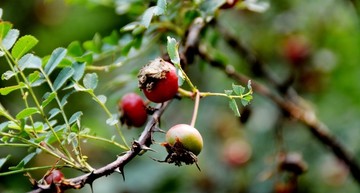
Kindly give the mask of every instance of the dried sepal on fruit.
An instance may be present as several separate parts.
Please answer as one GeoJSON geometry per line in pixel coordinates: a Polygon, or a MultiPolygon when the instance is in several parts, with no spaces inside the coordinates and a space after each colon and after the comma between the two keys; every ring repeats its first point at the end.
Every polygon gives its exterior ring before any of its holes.
{"type": "Polygon", "coordinates": [[[175,163],[175,165],[180,166],[184,163],[187,165],[194,164],[194,162],[200,171],[200,169],[197,163],[198,159],[197,160],[197,155],[201,152],[203,145],[203,140],[198,130],[191,126],[186,124],[178,124],[169,129],[166,134],[166,142],[161,144],[166,148],[168,154],[163,162],[171,163],[175,163]]]}
{"type": "Polygon", "coordinates": [[[178,77],[176,73],[176,68],[170,63],[166,61],[161,58],[157,58],[152,61],[141,69],[138,75],[139,87],[144,93],[147,98],[151,101],[157,103],[161,103],[174,98],[177,92],[178,88],[178,77]]]}

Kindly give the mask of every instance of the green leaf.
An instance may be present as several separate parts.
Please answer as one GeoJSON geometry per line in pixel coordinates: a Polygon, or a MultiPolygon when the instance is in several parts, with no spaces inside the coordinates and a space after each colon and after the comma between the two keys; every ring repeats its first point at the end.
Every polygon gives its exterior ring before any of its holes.
{"type": "Polygon", "coordinates": [[[38,43],[38,40],[34,37],[30,35],[26,35],[22,37],[15,43],[15,44],[11,51],[12,56],[16,59],[18,59],[28,52],[31,49],[38,43]]]}
{"type": "Polygon", "coordinates": [[[18,60],[19,69],[22,70],[23,70],[27,68],[32,69],[40,69],[42,65],[42,61],[39,57],[32,54],[27,54],[20,58],[19,62],[18,60]]]}
{"type": "Polygon", "coordinates": [[[68,144],[69,144],[75,140],[77,141],[77,134],[73,132],[69,133],[69,135],[67,136],[67,140],[68,144]]]}
{"type": "Polygon", "coordinates": [[[36,87],[41,85],[46,82],[46,79],[41,77],[41,76],[40,74],[40,78],[31,84],[31,87],[36,87]]]}
{"type": "Polygon", "coordinates": [[[9,71],[4,72],[2,75],[1,79],[4,80],[8,80],[14,76],[16,75],[16,73],[12,71],[8,70],[9,71]]]}
{"type": "Polygon", "coordinates": [[[176,69],[178,70],[175,72],[177,72],[177,76],[179,77],[178,81],[178,85],[181,86],[182,86],[185,81],[185,76],[181,70],[180,69],[176,69]]]}
{"type": "Polygon", "coordinates": [[[54,117],[61,112],[60,109],[56,108],[51,109],[49,112],[49,116],[50,114],[49,119],[55,118],[54,117]]]}
{"type": "Polygon", "coordinates": [[[7,34],[10,30],[12,28],[12,24],[9,22],[0,22],[0,39],[1,45],[4,38],[5,38],[7,34]]]}
{"type": "Polygon", "coordinates": [[[165,13],[166,11],[167,5],[166,0],[158,0],[157,3],[157,4],[154,10],[154,14],[157,15],[161,15],[165,13]]]}
{"type": "Polygon", "coordinates": [[[224,90],[225,94],[229,96],[233,93],[233,90],[224,90]]]}
{"type": "Polygon", "coordinates": [[[74,69],[74,73],[72,78],[76,81],[78,81],[83,77],[85,70],[85,63],[79,63],[75,62],[74,64],[73,62],[72,68],[74,69]]]}
{"type": "Polygon", "coordinates": [[[19,170],[23,168],[24,168],[25,165],[33,158],[34,158],[37,153],[35,152],[28,154],[27,156],[23,158],[17,166],[13,167],[9,167],[10,170],[19,170]]]}
{"type": "Polygon", "coordinates": [[[83,44],[84,48],[87,50],[91,51],[95,53],[100,53],[101,51],[102,42],[100,34],[95,34],[95,37],[94,35],[93,40],[85,41],[83,44]]]}
{"type": "Polygon", "coordinates": [[[51,56],[46,65],[45,66],[44,70],[47,75],[50,75],[53,71],[60,63],[62,59],[66,56],[67,50],[64,48],[58,48],[53,51],[51,56]]]}
{"type": "Polygon", "coordinates": [[[4,158],[0,158],[0,170],[2,167],[5,163],[11,156],[12,155],[8,155],[4,158]]]}
{"type": "Polygon", "coordinates": [[[70,92],[63,96],[63,98],[62,98],[60,103],[63,107],[64,106],[67,104],[67,100],[70,95],[76,91],[71,91],[73,92],[70,92]]]}
{"type": "Polygon", "coordinates": [[[52,93],[47,92],[46,94],[45,92],[44,98],[43,96],[44,100],[41,105],[44,109],[54,98],[55,100],[56,94],[57,96],[56,92],[52,92],[52,93]]]}
{"type": "Polygon", "coordinates": [[[88,53],[81,56],[82,57],[78,57],[77,56],[76,61],[82,63],[87,62],[85,63],[92,64],[93,62],[93,53],[88,53]]]}
{"type": "Polygon", "coordinates": [[[74,73],[74,69],[71,68],[71,67],[67,67],[63,69],[62,69],[56,78],[54,82],[54,89],[57,90],[61,88],[66,82],[66,81],[72,77],[74,73]]]}
{"type": "Polygon", "coordinates": [[[122,27],[120,31],[123,32],[125,32],[132,31],[140,25],[140,23],[138,22],[132,22],[130,23],[129,23],[126,25],[122,27]]]}
{"type": "Polygon", "coordinates": [[[223,3],[224,5],[225,0],[205,0],[207,1],[202,1],[204,2],[200,5],[200,9],[204,12],[210,14],[217,10],[223,3]]]}
{"type": "Polygon", "coordinates": [[[84,87],[87,89],[91,89],[93,90],[97,87],[98,81],[98,77],[96,73],[89,73],[87,74],[86,74],[83,80],[84,87]]]}
{"type": "Polygon", "coordinates": [[[3,40],[2,39],[2,44],[5,49],[8,50],[14,45],[16,41],[19,36],[20,33],[19,30],[15,29],[11,29],[7,34],[3,40]]]}
{"type": "Polygon", "coordinates": [[[114,45],[114,46],[118,45],[119,37],[117,32],[115,31],[113,31],[110,35],[104,38],[103,37],[103,42],[104,42],[110,45],[114,45]]]}
{"type": "Polygon", "coordinates": [[[242,105],[245,106],[249,104],[253,97],[251,96],[253,95],[248,95],[243,98],[241,100],[242,105]]]}
{"type": "Polygon", "coordinates": [[[105,104],[107,100],[107,97],[104,95],[101,95],[97,96],[98,100],[103,104],[105,104]]]}
{"type": "Polygon", "coordinates": [[[0,94],[2,95],[6,95],[13,91],[23,88],[27,87],[26,86],[25,84],[21,82],[19,85],[10,86],[2,88],[0,88],[0,94]]]}
{"type": "Polygon", "coordinates": [[[67,48],[68,52],[69,55],[74,57],[78,57],[83,55],[84,54],[83,47],[82,49],[81,45],[79,41],[73,41],[75,42],[71,42],[68,46],[67,48]]]}
{"type": "Polygon", "coordinates": [[[172,63],[176,64],[180,64],[180,59],[178,49],[179,44],[178,43],[175,39],[168,36],[167,39],[167,51],[168,53],[172,63]]]}
{"type": "Polygon", "coordinates": [[[233,90],[234,91],[236,95],[242,95],[244,93],[245,89],[246,88],[240,85],[235,85],[233,82],[232,86],[233,90]]]}
{"type": "Polygon", "coordinates": [[[111,117],[106,120],[106,124],[109,124],[107,125],[112,126],[118,123],[119,121],[118,115],[117,114],[113,114],[111,117]]]}
{"type": "Polygon", "coordinates": [[[142,26],[143,25],[147,28],[148,28],[151,22],[153,15],[154,17],[154,12],[155,6],[151,7],[150,7],[144,12],[141,22],[142,26]]]}
{"type": "Polygon", "coordinates": [[[29,74],[28,79],[29,83],[31,84],[38,80],[41,76],[41,75],[39,71],[34,71],[33,73],[29,74]]]}
{"type": "Polygon", "coordinates": [[[79,111],[75,113],[70,117],[69,122],[69,124],[71,124],[75,122],[76,121],[80,120],[80,117],[84,114],[80,111],[79,111]]]}
{"type": "Polygon", "coordinates": [[[231,99],[229,102],[229,105],[232,111],[234,112],[235,116],[240,117],[240,113],[236,102],[235,99],[231,99]]]}
{"type": "Polygon", "coordinates": [[[24,109],[21,111],[16,115],[16,119],[19,119],[17,120],[22,119],[28,117],[36,113],[40,113],[38,109],[34,107],[30,107],[25,109],[24,109]]]}
{"type": "Polygon", "coordinates": [[[143,25],[139,25],[139,26],[135,28],[132,32],[132,35],[135,37],[141,38],[138,36],[141,36],[146,30],[146,29],[143,25]]]}
{"type": "Polygon", "coordinates": [[[186,11],[186,12],[184,16],[184,19],[183,24],[186,26],[190,25],[194,20],[197,17],[201,16],[201,14],[199,10],[197,9],[193,9],[186,11]]]}

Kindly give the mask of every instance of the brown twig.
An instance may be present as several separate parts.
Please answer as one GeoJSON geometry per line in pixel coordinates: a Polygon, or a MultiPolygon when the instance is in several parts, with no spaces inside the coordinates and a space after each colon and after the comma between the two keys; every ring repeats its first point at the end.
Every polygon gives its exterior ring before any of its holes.
{"type": "MultiPolygon", "coordinates": [[[[325,124],[318,120],[315,114],[312,110],[305,107],[301,105],[298,101],[294,101],[273,93],[269,88],[253,80],[252,81],[252,87],[255,93],[259,94],[273,101],[279,108],[307,126],[312,134],[322,143],[327,147],[331,149],[334,154],[347,165],[354,179],[360,184],[360,168],[357,162],[352,154],[348,152],[344,146],[338,142],[338,141],[329,131],[329,130],[325,124]]],[[[223,71],[231,78],[242,84],[246,84],[251,79],[246,76],[236,72],[231,65],[225,65],[218,61],[214,60],[209,56],[205,50],[199,48],[199,56],[206,61],[211,65],[220,69],[223,71]]],[[[299,100],[304,100],[299,96],[295,96],[299,100]]]]}
{"type": "Polygon", "coordinates": [[[168,106],[169,102],[165,102],[165,103],[158,105],[156,110],[147,124],[138,140],[134,141],[131,147],[131,149],[120,156],[114,161],[104,166],[89,173],[73,178],[63,180],[60,184],[57,184],[57,187],[53,185],[39,185],[33,190],[28,193],[36,193],[53,192],[56,188],[61,190],[74,189],[79,189],[83,187],[87,184],[91,184],[97,179],[101,177],[106,176],[117,171],[121,173],[125,180],[124,171],[124,166],[134,158],[142,151],[149,150],[149,146],[153,143],[152,135],[158,129],[157,126],[160,118],[162,114],[168,106]]]}

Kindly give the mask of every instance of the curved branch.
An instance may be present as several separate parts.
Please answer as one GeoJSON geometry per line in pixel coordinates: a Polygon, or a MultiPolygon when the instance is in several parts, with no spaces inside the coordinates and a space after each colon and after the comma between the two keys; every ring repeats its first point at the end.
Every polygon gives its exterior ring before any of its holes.
{"type": "Polygon", "coordinates": [[[29,192],[30,193],[40,193],[51,192],[57,189],[63,190],[70,189],[79,189],[83,187],[87,184],[91,184],[97,179],[115,172],[120,172],[125,180],[124,173],[124,166],[137,156],[140,152],[144,151],[149,150],[149,146],[154,142],[152,136],[155,131],[157,131],[157,126],[160,118],[170,102],[170,101],[158,105],[156,108],[157,109],[152,116],[152,119],[149,120],[142,133],[138,140],[135,140],[132,144],[131,149],[120,156],[118,156],[116,160],[104,166],[89,173],[73,178],[63,180],[63,181],[55,186],[53,185],[37,185],[36,189],[29,192]]]}
{"type": "MultiPolygon", "coordinates": [[[[271,100],[284,112],[306,125],[311,133],[324,145],[330,149],[336,157],[344,162],[347,166],[354,179],[360,184],[360,167],[354,155],[353,155],[339,142],[335,136],[330,133],[328,127],[318,119],[312,109],[306,107],[299,101],[305,101],[290,85],[281,83],[265,69],[262,61],[248,49],[242,45],[226,31],[220,30],[225,28],[217,26],[217,28],[224,37],[228,44],[239,52],[251,66],[254,75],[265,77],[279,92],[275,93],[266,86],[257,82],[252,79],[252,87],[255,92],[271,100]],[[292,97],[286,97],[286,95],[290,96],[292,97]]],[[[185,47],[185,48],[190,47],[192,52],[197,54],[211,65],[218,68],[226,73],[231,78],[242,84],[247,84],[250,79],[246,76],[236,72],[233,66],[224,64],[211,58],[206,50],[200,44],[199,46],[200,33],[207,25],[195,21],[192,26],[190,26],[188,34],[193,34],[192,39],[197,39],[197,41],[187,41],[185,47]],[[193,48],[197,45],[196,49],[193,48]]],[[[216,21],[212,23],[216,25],[216,21]]]]}
{"type": "MultiPolygon", "coordinates": [[[[264,85],[252,80],[252,87],[255,92],[271,100],[282,110],[308,127],[310,131],[316,138],[333,152],[336,157],[344,162],[348,167],[354,179],[360,184],[360,167],[352,154],[346,150],[346,149],[343,145],[339,143],[335,136],[330,133],[328,127],[318,119],[313,111],[303,106],[299,101],[304,100],[299,96],[295,93],[292,93],[294,97],[290,99],[274,94],[269,88],[264,85]]],[[[206,50],[199,49],[199,56],[206,61],[211,65],[220,69],[226,73],[229,77],[243,84],[248,84],[246,83],[251,79],[246,76],[236,72],[231,65],[225,65],[218,61],[214,60],[208,56],[206,50]]]]}

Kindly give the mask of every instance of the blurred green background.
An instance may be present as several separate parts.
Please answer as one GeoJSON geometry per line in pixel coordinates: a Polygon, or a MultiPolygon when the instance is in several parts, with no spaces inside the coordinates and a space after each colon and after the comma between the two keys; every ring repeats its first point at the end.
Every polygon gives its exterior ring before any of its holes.
{"type": "MultiPolygon", "coordinates": [[[[315,193],[360,192],[359,186],[335,157],[309,133],[305,127],[295,121],[282,118],[282,114],[272,102],[256,93],[249,108],[251,112],[249,120],[245,123],[241,123],[228,108],[227,100],[220,98],[206,98],[201,100],[198,119],[196,126],[203,135],[205,147],[199,157],[200,172],[193,166],[178,167],[163,163],[158,163],[149,158],[164,159],[167,154],[158,143],[153,146],[157,153],[150,152],[133,160],[125,168],[126,182],[119,173],[96,180],[93,187],[94,192],[186,192],[190,193],[207,192],[237,192],[272,193],[281,175],[277,173],[276,158],[280,148],[279,139],[276,133],[279,129],[283,131],[283,148],[290,152],[300,153],[308,166],[308,171],[299,177],[298,192],[315,193]],[[244,164],[231,165],[225,157],[232,139],[242,142],[234,152],[239,151],[250,157],[244,164]]],[[[217,15],[220,26],[234,34],[243,44],[251,48],[265,63],[267,68],[279,81],[294,76],[293,85],[306,100],[307,105],[311,106],[322,121],[327,124],[336,137],[360,160],[360,99],[360,39],[359,16],[350,1],[328,0],[319,1],[301,0],[278,0],[269,2],[270,6],[268,10],[262,13],[233,9],[219,11],[217,15]],[[289,38],[293,37],[303,39],[308,49],[306,61],[294,64],[287,58],[285,48],[289,38]]],[[[97,1],[103,5],[79,3],[68,4],[61,0],[44,1],[40,0],[0,0],[0,6],[3,10],[3,20],[12,22],[22,35],[31,34],[41,41],[33,50],[38,56],[49,55],[56,47],[65,47],[74,40],[85,41],[91,39],[96,32],[105,36],[138,18],[139,13],[117,14],[115,6],[111,1],[97,1]]],[[[108,95],[108,106],[114,113],[117,109],[116,104],[123,94],[130,91],[138,92],[136,79],[137,69],[161,53],[157,49],[148,49],[143,52],[141,57],[134,59],[126,65],[110,72],[99,72],[100,84],[96,92],[108,95]],[[114,85],[113,80],[122,82],[114,85]]],[[[83,124],[99,135],[110,138],[115,132],[105,124],[106,117],[89,97],[77,94],[70,98],[71,108],[65,109],[72,112],[80,110],[84,111],[83,124]]],[[[233,81],[228,79],[223,72],[208,66],[191,65],[188,70],[190,77],[201,91],[223,92],[224,89],[230,89],[233,81]]],[[[88,140],[84,146],[85,154],[89,156],[89,162],[95,167],[100,167],[114,160],[121,151],[109,145],[88,140]]],[[[166,129],[177,123],[190,122],[193,105],[192,100],[185,99],[174,101],[162,118],[161,127],[166,129]]],[[[0,177],[0,192],[24,192],[30,190],[30,182],[21,174],[10,176],[0,177]]],[[[251,76],[249,68],[240,55],[219,38],[215,49],[226,57],[226,61],[234,65],[241,72],[251,76]]],[[[20,151],[10,159],[9,165],[16,165],[25,149],[2,149],[0,153],[1,157],[10,151],[20,151]]],[[[51,164],[56,161],[46,155],[41,155],[30,163],[36,165],[51,164]]],[[[1,97],[1,101],[10,111],[18,109],[16,101],[1,97]]],[[[128,141],[136,139],[142,130],[133,129],[125,131],[128,141]]],[[[204,42],[216,37],[216,30],[208,29],[204,35],[204,42]]],[[[70,169],[64,169],[65,177],[74,177],[81,174],[70,169]]],[[[67,192],[90,192],[91,187],[87,186],[81,190],[70,190],[67,192]]],[[[40,179],[45,171],[32,172],[34,178],[40,179]]],[[[6,71],[7,66],[5,61],[1,60],[0,72],[6,71]]],[[[156,134],[155,138],[156,142],[163,142],[163,134],[156,134]]],[[[250,77],[254,80],[267,84],[262,77],[250,77]]],[[[166,41],[157,43],[165,45],[166,41]]]]}

